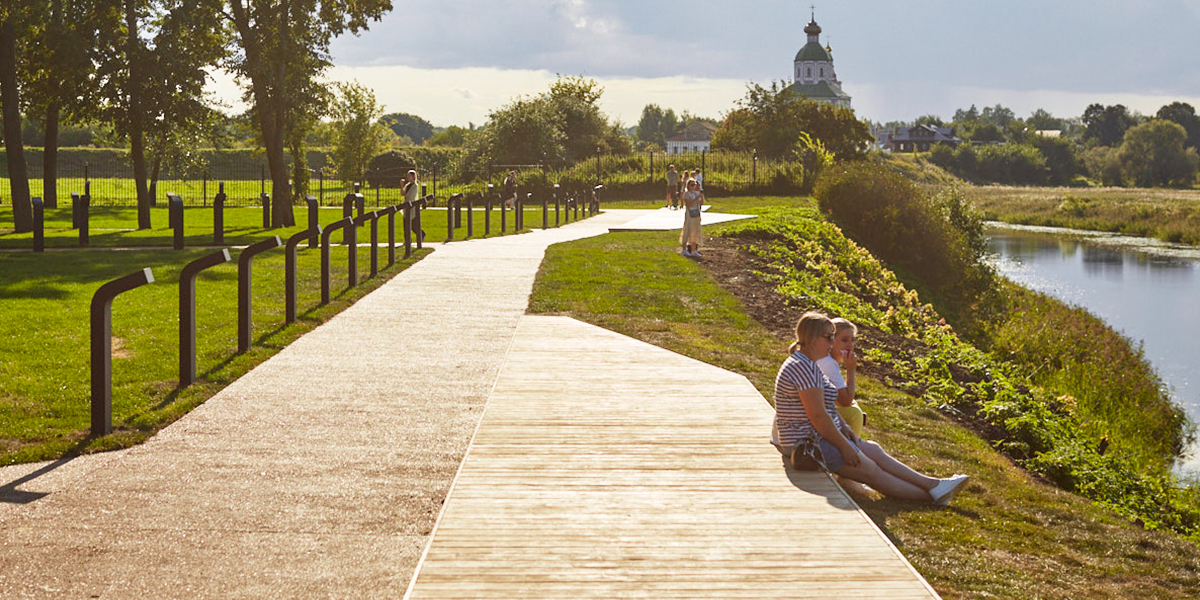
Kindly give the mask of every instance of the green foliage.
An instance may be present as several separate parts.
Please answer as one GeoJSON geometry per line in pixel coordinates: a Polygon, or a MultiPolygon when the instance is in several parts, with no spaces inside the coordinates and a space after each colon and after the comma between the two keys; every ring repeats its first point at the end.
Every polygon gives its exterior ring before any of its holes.
{"type": "Polygon", "coordinates": [[[371,158],[366,169],[365,179],[369,186],[376,188],[400,188],[404,182],[408,170],[416,168],[416,162],[408,153],[398,150],[391,150],[371,158]]]}
{"type": "Polygon", "coordinates": [[[407,138],[414,144],[419,145],[423,143],[434,135],[433,125],[419,116],[406,113],[390,113],[382,116],[382,121],[393,131],[397,138],[407,138]]]}
{"type": "Polygon", "coordinates": [[[1184,186],[1193,184],[1197,173],[1198,157],[1195,148],[1184,148],[1188,133],[1180,124],[1160,119],[1154,119],[1131,128],[1125,134],[1124,139],[1117,151],[1117,156],[1127,179],[1140,187],[1150,187],[1164,185],[1184,186]]]}
{"type": "Polygon", "coordinates": [[[343,182],[359,181],[365,172],[369,161],[385,148],[393,135],[386,125],[379,122],[384,110],[378,103],[372,90],[358,83],[336,83],[331,110],[333,120],[332,161],[337,176],[343,182]]]}
{"type": "Polygon", "coordinates": [[[1082,158],[1086,171],[1092,179],[1106,186],[1120,186],[1124,184],[1124,174],[1117,150],[1106,146],[1094,146],[1084,151],[1082,158]]]}
{"type": "Polygon", "coordinates": [[[1091,104],[1085,110],[1082,116],[1082,120],[1086,128],[1083,135],[1085,141],[1091,145],[1115,147],[1121,143],[1127,130],[1137,124],[1137,118],[1122,104],[1107,106],[1099,104],[1091,104]]]}
{"type": "Polygon", "coordinates": [[[1084,172],[1083,162],[1076,144],[1066,137],[1052,137],[1037,135],[1032,135],[1028,143],[1039,151],[1044,159],[1047,170],[1047,183],[1051,185],[1069,185],[1080,175],[1084,172]]]}
{"type": "Polygon", "coordinates": [[[801,98],[782,82],[772,82],[770,89],[755,83],[748,85],[747,93],[735,109],[729,112],[712,138],[712,148],[742,151],[757,150],[759,156],[766,158],[779,158],[788,156],[798,148],[801,133],[808,133],[812,139],[818,140],[836,157],[843,160],[862,157],[871,138],[865,123],[857,119],[851,109],[801,98]]]}
{"type": "Polygon", "coordinates": [[[995,293],[996,277],[993,270],[980,260],[985,252],[981,221],[969,209],[960,194],[951,191],[929,196],[903,177],[872,165],[863,163],[846,165],[830,170],[819,183],[815,195],[821,209],[848,231],[851,236],[881,259],[910,278],[931,295],[935,304],[954,317],[961,329],[975,333],[984,328],[1000,300],[995,293]]]}
{"type": "Polygon", "coordinates": [[[424,142],[426,146],[459,148],[467,145],[469,136],[473,135],[474,131],[458,126],[449,126],[443,130],[435,133],[424,142]]]}
{"type": "Polygon", "coordinates": [[[656,104],[649,104],[644,107],[636,129],[636,135],[639,140],[653,144],[661,150],[666,148],[666,139],[675,135],[679,129],[681,124],[675,113],[672,109],[663,109],[656,104]]]}
{"type": "Polygon", "coordinates": [[[501,165],[536,164],[541,161],[554,160],[576,161],[600,153],[629,153],[632,149],[630,141],[600,110],[598,103],[604,89],[595,81],[579,77],[560,77],[544,93],[533,97],[521,98],[489,114],[489,121],[482,131],[470,137],[466,149],[468,160],[501,165]]]}
{"type": "Polygon", "coordinates": [[[1200,118],[1190,104],[1177,101],[1161,107],[1154,117],[1180,124],[1188,134],[1184,145],[1188,148],[1200,148],[1200,118]]]}

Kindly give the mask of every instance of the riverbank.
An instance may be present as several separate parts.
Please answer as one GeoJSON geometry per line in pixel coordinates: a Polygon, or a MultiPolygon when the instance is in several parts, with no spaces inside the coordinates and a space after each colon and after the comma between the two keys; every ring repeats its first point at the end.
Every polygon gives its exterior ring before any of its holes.
{"type": "Polygon", "coordinates": [[[962,191],[984,219],[1026,225],[1057,227],[1120,233],[1200,246],[1200,190],[1153,188],[1098,188],[975,186],[963,185],[962,191]]]}
{"type": "MultiPolygon", "coordinates": [[[[810,306],[848,316],[864,325],[864,373],[858,396],[872,416],[867,433],[907,463],[936,474],[970,472],[974,480],[949,511],[867,495],[855,497],[944,597],[1057,598],[1196,597],[1200,584],[1200,548],[1170,533],[1149,530],[1084,497],[1065,491],[1015,465],[1011,456],[997,451],[1003,440],[979,435],[955,404],[929,400],[953,392],[953,380],[914,379],[915,369],[954,371],[957,367],[922,349],[924,341],[884,330],[922,306],[906,289],[878,269],[878,263],[820,217],[809,199],[714,199],[714,211],[735,212],[772,203],[790,215],[761,218],[748,223],[707,228],[703,259],[691,262],[677,255],[677,233],[623,233],[551,247],[535,286],[531,312],[566,314],[746,375],[767,398],[797,315],[810,306]],[[814,229],[799,237],[803,251],[784,252],[770,232],[792,218],[814,229]],[[902,353],[917,359],[904,365],[888,359],[902,353]]],[[[1030,421],[1020,421],[1016,406],[1006,406],[1011,414],[993,413],[1001,419],[1014,418],[1033,432],[1030,421]]]]}

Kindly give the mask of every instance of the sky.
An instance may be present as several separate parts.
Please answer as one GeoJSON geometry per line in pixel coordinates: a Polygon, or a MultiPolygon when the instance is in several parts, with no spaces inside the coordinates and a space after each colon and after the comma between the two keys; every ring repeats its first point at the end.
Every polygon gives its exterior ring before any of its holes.
{"type": "MultiPolygon", "coordinates": [[[[545,92],[558,75],[580,75],[597,80],[604,87],[601,108],[628,127],[636,124],[646,103],[718,119],[744,97],[747,84],[791,79],[793,57],[806,41],[803,29],[813,14],[822,28],[821,43],[831,45],[835,70],[859,118],[877,122],[906,121],[931,113],[948,120],[958,108],[1004,105],[1023,118],[1040,107],[1060,117],[1080,116],[1089,103],[1120,104],[1147,115],[1165,104],[1181,100],[1200,108],[1200,0],[849,0],[818,2],[699,0],[393,0],[394,9],[360,36],[344,35],[333,42],[329,81],[357,81],[372,88],[387,111],[413,113],[438,126],[484,124],[489,113],[518,98],[545,92]]],[[[238,109],[236,82],[219,73],[210,90],[238,109]]]]}

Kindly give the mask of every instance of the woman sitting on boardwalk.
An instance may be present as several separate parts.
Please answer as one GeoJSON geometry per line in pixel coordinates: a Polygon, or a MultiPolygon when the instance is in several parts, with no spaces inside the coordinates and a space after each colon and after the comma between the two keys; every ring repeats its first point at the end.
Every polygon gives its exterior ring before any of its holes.
{"type": "Polygon", "coordinates": [[[933,478],[917,472],[890,456],[877,443],[859,439],[842,420],[837,410],[837,390],[815,363],[829,354],[835,335],[835,325],[825,314],[810,311],[801,316],[796,327],[797,340],[790,348],[791,353],[778,372],[774,395],[776,410],[775,424],[781,449],[797,470],[821,469],[867,485],[889,497],[947,505],[966,483],[968,476],[958,475],[944,479],[933,478]]]}

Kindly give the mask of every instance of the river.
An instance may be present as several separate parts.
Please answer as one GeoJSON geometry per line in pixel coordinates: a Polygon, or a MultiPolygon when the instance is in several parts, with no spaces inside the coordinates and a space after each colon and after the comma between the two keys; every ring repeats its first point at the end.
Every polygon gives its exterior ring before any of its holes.
{"type": "MultiPolygon", "coordinates": [[[[1003,275],[1029,288],[1045,293],[1068,303],[1084,307],[1127,336],[1143,344],[1145,355],[1171,390],[1172,399],[1184,409],[1193,421],[1200,422],[1200,379],[1194,371],[1200,364],[1200,310],[1196,309],[1200,294],[1200,248],[1166,243],[1144,238],[1086,231],[989,223],[988,237],[995,264],[1003,275]]],[[[1193,447],[1179,465],[1180,470],[1200,474],[1200,448],[1193,447]]]]}

